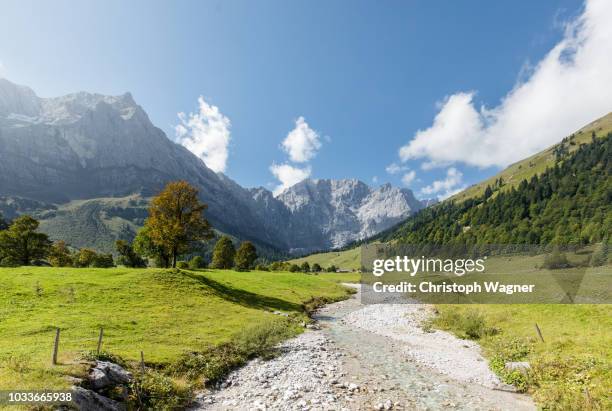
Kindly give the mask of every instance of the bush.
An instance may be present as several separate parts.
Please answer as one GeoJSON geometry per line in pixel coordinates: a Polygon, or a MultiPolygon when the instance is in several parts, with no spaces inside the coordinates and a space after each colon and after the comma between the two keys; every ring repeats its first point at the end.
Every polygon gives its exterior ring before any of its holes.
{"type": "Polygon", "coordinates": [[[203,351],[186,353],[168,368],[169,373],[179,376],[183,376],[191,380],[203,379],[206,384],[218,381],[233,369],[245,363],[250,359],[257,356],[268,358],[274,355],[277,344],[285,339],[297,335],[298,327],[289,319],[282,320],[264,321],[251,324],[235,335],[231,342],[209,347],[203,351]]]}
{"type": "Polygon", "coordinates": [[[569,268],[572,266],[568,260],[566,255],[558,250],[554,250],[551,254],[547,254],[544,259],[543,268],[550,269],[558,269],[569,268]]]}
{"type": "Polygon", "coordinates": [[[239,351],[249,358],[258,357],[270,358],[276,353],[275,349],[278,343],[297,334],[296,326],[287,319],[283,321],[273,320],[275,321],[261,321],[244,328],[235,336],[234,343],[239,351]]]}
{"type": "Polygon", "coordinates": [[[97,257],[97,253],[93,250],[86,248],[82,248],[73,255],[72,259],[74,267],[79,267],[83,268],[92,266],[94,261],[97,257]]]}
{"type": "Polygon", "coordinates": [[[189,352],[182,355],[173,364],[169,366],[168,371],[174,375],[183,376],[190,380],[196,380],[203,379],[205,384],[208,384],[219,380],[233,369],[243,364],[247,361],[247,356],[240,352],[233,343],[225,343],[215,346],[210,346],[199,352],[189,352]]]}
{"type": "Polygon", "coordinates": [[[272,263],[271,263],[269,267],[270,271],[290,271],[291,264],[287,262],[276,261],[272,263]]]}
{"type": "Polygon", "coordinates": [[[194,256],[189,262],[189,268],[193,270],[201,269],[202,268],[206,268],[206,263],[202,256],[194,256]]]}
{"type": "Polygon", "coordinates": [[[431,320],[431,324],[425,324],[425,328],[431,328],[432,324],[442,329],[454,331],[460,338],[479,339],[485,336],[494,335],[500,331],[496,328],[487,326],[484,316],[477,311],[470,310],[464,313],[456,311],[444,311],[439,315],[431,320]]]}
{"type": "Polygon", "coordinates": [[[329,266],[326,270],[326,271],[330,273],[335,273],[337,271],[337,267],[334,265],[329,266]]]}
{"type": "Polygon", "coordinates": [[[134,251],[133,245],[123,240],[116,240],[115,245],[116,249],[119,255],[118,263],[127,267],[138,268],[142,268],[146,267],[146,263],[143,258],[134,251]]]}
{"type": "Polygon", "coordinates": [[[296,264],[291,264],[288,270],[291,272],[300,272],[300,266],[299,266],[296,264]]]}
{"type": "Polygon", "coordinates": [[[166,410],[183,409],[192,401],[193,393],[189,387],[182,387],[176,384],[171,378],[153,370],[149,370],[144,374],[136,378],[132,384],[129,401],[137,409],[166,410]]]}
{"type": "Polygon", "coordinates": [[[110,268],[115,266],[112,254],[97,254],[93,259],[93,260],[91,264],[92,267],[101,268],[110,268]]]}
{"type": "Polygon", "coordinates": [[[524,361],[532,349],[531,343],[524,339],[510,339],[498,338],[493,347],[494,354],[490,362],[491,369],[497,373],[505,383],[513,385],[521,392],[526,391],[530,383],[530,377],[518,371],[509,372],[505,370],[505,366],[506,362],[524,361]]]}
{"type": "Polygon", "coordinates": [[[255,270],[260,271],[270,271],[270,270],[267,265],[261,264],[259,264],[255,266],[255,270]]]}
{"type": "Polygon", "coordinates": [[[48,259],[51,265],[55,267],[68,267],[72,266],[72,260],[70,252],[65,242],[60,240],[53,243],[50,249],[49,255],[48,259]]]}
{"type": "Polygon", "coordinates": [[[182,269],[187,269],[189,268],[189,264],[185,261],[178,261],[177,264],[177,268],[182,269]]]}
{"type": "Polygon", "coordinates": [[[322,271],[322,267],[317,263],[314,263],[312,267],[312,271],[317,273],[322,271]]]}
{"type": "Polygon", "coordinates": [[[310,272],[310,267],[309,263],[305,261],[305,262],[302,263],[300,267],[300,271],[306,273],[310,272]]]}

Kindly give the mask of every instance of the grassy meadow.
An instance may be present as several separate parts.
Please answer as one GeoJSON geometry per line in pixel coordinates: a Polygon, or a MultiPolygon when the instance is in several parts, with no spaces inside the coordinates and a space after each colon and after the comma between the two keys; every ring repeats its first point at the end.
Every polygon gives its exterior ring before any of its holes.
{"type": "Polygon", "coordinates": [[[490,361],[491,368],[498,372],[506,382],[512,383],[533,395],[535,401],[542,409],[557,410],[597,410],[612,409],[612,307],[606,304],[598,305],[490,305],[436,305],[440,315],[432,322],[434,327],[451,331],[463,338],[475,338],[483,348],[485,355],[490,361]],[[517,373],[507,373],[502,369],[505,361],[529,361],[533,372],[526,378],[517,373]],[[534,325],[540,328],[544,341],[540,340],[534,325]]]}
{"type": "Polygon", "coordinates": [[[289,260],[289,263],[294,263],[298,265],[306,261],[312,266],[313,264],[318,263],[321,267],[326,268],[334,264],[338,269],[351,270],[358,270],[360,267],[360,247],[354,248],[342,251],[333,251],[322,253],[313,254],[305,257],[289,260]]]}
{"type": "Polygon", "coordinates": [[[177,270],[116,268],[112,269],[21,267],[17,268],[0,268],[2,287],[0,294],[0,389],[59,389],[71,386],[66,375],[80,376],[87,368],[82,359],[87,352],[95,350],[100,327],[104,328],[103,351],[120,357],[127,362],[138,362],[142,349],[147,364],[154,368],[170,366],[188,352],[198,352],[217,345],[233,341],[240,332],[260,324],[280,324],[287,335],[301,332],[298,324],[307,319],[302,303],[313,300],[329,301],[345,298],[347,290],[338,283],[352,280],[351,275],[333,274],[309,275],[300,273],[242,272],[227,270],[177,270]],[[52,345],[56,327],[60,327],[59,365],[51,366],[52,345]],[[274,311],[286,313],[289,317],[278,315],[274,311]]]}

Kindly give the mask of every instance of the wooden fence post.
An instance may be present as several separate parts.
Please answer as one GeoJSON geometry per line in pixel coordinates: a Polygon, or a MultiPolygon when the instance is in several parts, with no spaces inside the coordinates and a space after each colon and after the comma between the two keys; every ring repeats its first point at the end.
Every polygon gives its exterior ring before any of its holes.
{"type": "Polygon", "coordinates": [[[57,363],[57,357],[59,345],[60,332],[60,328],[56,328],[56,332],[54,342],[52,360],[52,365],[56,365],[57,363]]]}
{"type": "Polygon", "coordinates": [[[544,342],[544,340],[540,329],[538,325],[537,324],[536,322],[535,324],[535,328],[539,337],[542,342],[544,342]]]}
{"type": "Polygon", "coordinates": [[[141,356],[141,371],[144,376],[145,373],[145,367],[144,356],[143,351],[140,352],[141,356]]]}
{"type": "Polygon", "coordinates": [[[97,348],[97,355],[101,354],[100,353],[102,343],[103,335],[103,327],[100,328],[100,329],[98,341],[97,348]]]}

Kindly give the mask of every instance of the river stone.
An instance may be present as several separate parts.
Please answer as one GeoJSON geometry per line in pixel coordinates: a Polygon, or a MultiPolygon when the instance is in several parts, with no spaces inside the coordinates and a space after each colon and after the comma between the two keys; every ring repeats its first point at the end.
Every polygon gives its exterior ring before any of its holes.
{"type": "Polygon", "coordinates": [[[517,371],[523,375],[527,375],[531,367],[529,362],[506,362],[504,368],[506,372],[510,372],[517,371]]]}
{"type": "Polygon", "coordinates": [[[89,379],[94,390],[100,390],[108,387],[128,384],[132,379],[132,374],[117,364],[105,361],[97,361],[95,367],[90,370],[89,379]]]}
{"type": "Polygon", "coordinates": [[[76,386],[72,386],[73,397],[73,401],[80,411],[122,411],[126,410],[125,405],[98,394],[91,390],[76,386]]]}

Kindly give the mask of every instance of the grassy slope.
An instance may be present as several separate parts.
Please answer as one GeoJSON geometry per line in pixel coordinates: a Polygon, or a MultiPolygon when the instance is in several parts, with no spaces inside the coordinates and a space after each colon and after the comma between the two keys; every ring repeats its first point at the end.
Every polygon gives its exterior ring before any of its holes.
{"type": "Polygon", "coordinates": [[[121,198],[103,198],[84,200],[77,200],[57,206],[57,210],[40,212],[34,215],[41,220],[41,230],[49,234],[52,239],[63,239],[73,246],[79,248],[88,247],[107,253],[114,252],[114,242],[118,239],[131,239],[142,224],[146,215],[147,200],[135,195],[121,198]]]}
{"type": "MultiPolygon", "coordinates": [[[[502,190],[506,190],[517,185],[524,179],[530,179],[533,175],[542,173],[546,168],[554,165],[555,158],[553,152],[555,145],[532,156],[511,165],[499,173],[470,187],[448,199],[460,201],[482,195],[487,185],[493,185],[496,179],[503,178],[505,184],[502,190]]],[[[326,267],[332,264],[344,268],[352,269],[360,266],[360,257],[359,248],[337,252],[332,252],[316,254],[303,258],[289,261],[299,263],[307,261],[311,264],[318,262],[321,266],[326,267]]],[[[576,150],[580,144],[589,143],[593,131],[598,136],[603,136],[612,130],[612,112],[605,116],[585,126],[576,132],[573,140],[575,145],[569,145],[569,152],[576,150]]]]}
{"type": "Polygon", "coordinates": [[[500,334],[485,336],[478,341],[489,360],[501,356],[505,360],[530,361],[535,372],[534,381],[530,383],[529,389],[539,406],[545,409],[610,409],[612,402],[609,391],[612,380],[612,349],[610,344],[612,324],[612,307],[608,305],[439,305],[440,319],[437,325],[461,335],[464,333],[457,318],[475,311],[482,314],[486,324],[500,330],[500,334]],[[515,358],[503,357],[509,353],[518,353],[516,341],[528,348],[528,355],[515,358]],[[545,342],[540,342],[535,331],[536,322],[541,329],[545,342]],[[590,401],[584,387],[588,389],[590,401]]]}
{"type": "Polygon", "coordinates": [[[104,349],[130,360],[138,360],[140,350],[144,351],[147,362],[169,363],[185,351],[201,349],[205,344],[227,341],[244,326],[260,320],[275,320],[283,318],[271,313],[275,311],[302,313],[301,302],[316,296],[335,299],[343,297],[346,292],[332,275],[320,276],[289,273],[214,271],[182,272],[154,269],[86,269],[23,267],[19,268],[0,268],[0,280],[3,285],[0,295],[0,388],[57,388],[69,386],[64,374],[82,372],[82,365],[77,364],[81,353],[95,349],[99,327],[104,327],[104,349]],[[55,327],[61,327],[60,366],[50,367],[51,350],[55,327]]]}
{"type": "Polygon", "coordinates": [[[300,264],[306,261],[312,266],[314,263],[318,263],[321,267],[326,268],[332,265],[342,269],[346,269],[350,270],[355,269],[359,269],[360,265],[360,247],[342,251],[335,251],[315,254],[305,257],[288,261],[292,263],[300,264]]]}
{"type": "MultiPolygon", "coordinates": [[[[554,166],[555,161],[555,157],[553,153],[556,144],[543,151],[509,166],[499,173],[479,183],[469,187],[465,190],[451,197],[449,200],[454,200],[461,201],[471,198],[481,196],[484,192],[487,185],[493,186],[496,179],[503,178],[505,185],[501,190],[506,190],[518,185],[522,180],[531,178],[534,174],[540,174],[545,171],[547,167],[554,166]]],[[[592,132],[595,132],[597,136],[601,136],[605,135],[612,130],[612,112],[605,116],[587,125],[576,132],[573,141],[576,144],[568,146],[570,153],[577,149],[580,145],[591,141],[592,132]]]]}

